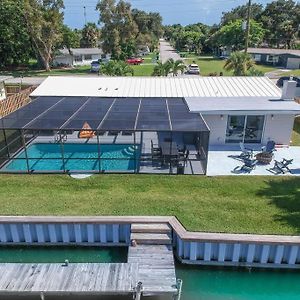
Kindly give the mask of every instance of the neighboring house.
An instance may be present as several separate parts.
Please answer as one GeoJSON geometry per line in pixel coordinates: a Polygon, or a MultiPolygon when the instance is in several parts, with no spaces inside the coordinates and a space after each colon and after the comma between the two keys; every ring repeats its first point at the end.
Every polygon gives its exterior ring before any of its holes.
{"type": "Polygon", "coordinates": [[[145,56],[149,54],[150,54],[150,50],[148,46],[142,45],[140,45],[136,48],[138,48],[137,53],[139,56],[145,56]]]}
{"type": "Polygon", "coordinates": [[[259,63],[268,64],[270,64],[276,66],[283,67],[289,69],[300,69],[300,50],[284,49],[261,48],[248,48],[248,53],[250,53],[255,61],[259,63]]]}
{"type": "MultiPolygon", "coordinates": [[[[265,144],[270,140],[274,140],[276,144],[289,145],[295,116],[300,114],[300,105],[294,100],[295,82],[289,81],[282,91],[267,77],[212,77],[182,78],[141,78],[127,77],[115,78],[111,77],[93,78],[59,77],[50,77],[33,92],[32,96],[91,97],[119,98],[154,99],[183,99],[185,106],[183,113],[187,110],[191,113],[190,118],[183,114],[185,120],[184,124],[193,124],[193,117],[194,113],[203,118],[210,131],[209,145],[228,145],[237,144],[241,142],[249,144],[265,144]]],[[[169,123],[169,118],[164,121],[169,123]]],[[[178,117],[180,121],[180,111],[178,117]]],[[[156,124],[155,119],[152,124],[156,124]]],[[[151,123],[151,114],[149,119],[151,123]]]]}
{"type": "Polygon", "coordinates": [[[53,62],[52,61],[53,66],[77,66],[90,65],[92,61],[96,61],[102,59],[106,59],[104,60],[110,59],[110,55],[107,55],[103,53],[102,49],[98,48],[71,48],[70,50],[66,48],[65,48],[58,51],[59,53],[54,57],[53,62]]]}
{"type": "Polygon", "coordinates": [[[5,81],[8,79],[13,78],[10,76],[0,76],[0,101],[4,100],[6,97],[5,81]]]}

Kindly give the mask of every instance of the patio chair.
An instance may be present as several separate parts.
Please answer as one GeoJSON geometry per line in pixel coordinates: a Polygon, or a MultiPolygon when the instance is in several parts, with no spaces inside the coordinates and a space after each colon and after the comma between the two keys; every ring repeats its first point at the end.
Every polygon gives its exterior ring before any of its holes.
{"type": "Polygon", "coordinates": [[[274,141],[268,141],[266,146],[262,147],[262,152],[264,152],[272,154],[276,151],[275,146],[276,145],[274,141]]]}
{"type": "Polygon", "coordinates": [[[293,161],[293,159],[288,160],[284,158],[282,159],[284,160],[280,161],[275,160],[274,167],[268,170],[270,171],[277,174],[285,174],[287,172],[291,173],[291,170],[289,169],[289,165],[291,165],[293,161]]]}
{"type": "Polygon", "coordinates": [[[160,145],[153,143],[153,140],[151,140],[151,151],[153,152],[157,152],[161,153],[161,147],[158,146],[160,145]]]}
{"type": "Polygon", "coordinates": [[[256,168],[257,163],[258,161],[254,159],[246,159],[244,160],[244,164],[241,168],[241,171],[245,171],[249,173],[256,168]]]}
{"type": "Polygon", "coordinates": [[[253,157],[254,150],[249,148],[246,148],[244,144],[245,143],[240,142],[239,145],[242,152],[238,157],[243,160],[250,159],[254,158],[253,157]]]}

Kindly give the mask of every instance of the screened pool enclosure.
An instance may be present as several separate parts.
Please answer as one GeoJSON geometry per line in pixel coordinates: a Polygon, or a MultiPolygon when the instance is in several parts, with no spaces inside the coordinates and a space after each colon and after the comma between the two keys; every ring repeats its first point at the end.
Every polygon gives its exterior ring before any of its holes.
{"type": "Polygon", "coordinates": [[[0,130],[0,138],[1,172],[10,173],[120,173],[206,174],[209,136],[209,130],[200,113],[190,113],[183,98],[109,98],[87,97],[38,97],[30,103],[9,115],[1,119],[0,130]]]}

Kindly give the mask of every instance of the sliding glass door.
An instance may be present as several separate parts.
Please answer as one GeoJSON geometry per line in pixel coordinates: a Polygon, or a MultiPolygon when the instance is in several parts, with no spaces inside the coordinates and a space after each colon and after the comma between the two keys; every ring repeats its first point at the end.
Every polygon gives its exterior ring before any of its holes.
{"type": "Polygon", "coordinates": [[[237,143],[241,142],[246,143],[261,143],[263,133],[264,123],[264,116],[248,115],[250,116],[240,115],[232,115],[228,117],[226,136],[226,143],[237,143]]]}

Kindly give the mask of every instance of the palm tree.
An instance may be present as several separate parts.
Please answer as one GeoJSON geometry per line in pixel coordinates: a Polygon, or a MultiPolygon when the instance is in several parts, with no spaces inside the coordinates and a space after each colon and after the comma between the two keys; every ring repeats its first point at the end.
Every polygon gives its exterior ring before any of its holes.
{"type": "Polygon", "coordinates": [[[170,59],[165,63],[169,64],[171,70],[171,74],[172,72],[173,76],[177,76],[179,72],[184,73],[185,69],[186,71],[186,66],[182,60],[178,60],[174,61],[174,59],[170,58],[172,59],[170,59]]]}
{"type": "Polygon", "coordinates": [[[168,74],[169,74],[171,70],[171,65],[166,62],[167,63],[163,63],[159,61],[155,67],[153,72],[152,76],[168,76],[168,74]]]}
{"type": "Polygon", "coordinates": [[[101,65],[99,73],[110,76],[125,76],[129,75],[133,76],[134,75],[134,71],[133,68],[123,61],[109,61],[108,63],[104,64],[101,65]]]}
{"type": "Polygon", "coordinates": [[[236,51],[238,52],[233,52],[227,60],[224,66],[224,69],[228,71],[233,71],[234,76],[246,76],[249,69],[253,67],[255,63],[251,57],[248,53],[242,52],[236,51]]]}

